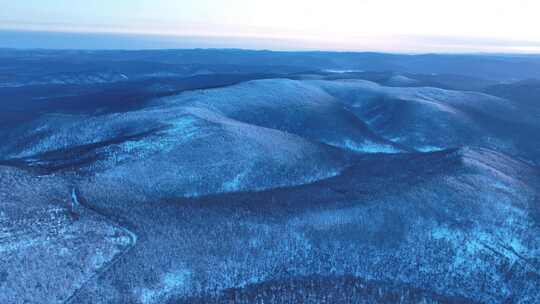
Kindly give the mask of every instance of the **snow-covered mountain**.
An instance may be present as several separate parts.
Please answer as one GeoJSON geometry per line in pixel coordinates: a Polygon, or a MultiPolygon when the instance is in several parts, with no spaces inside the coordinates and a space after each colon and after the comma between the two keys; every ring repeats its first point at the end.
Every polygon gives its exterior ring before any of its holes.
{"type": "Polygon", "coordinates": [[[21,73],[0,76],[2,84],[17,78],[21,86],[0,86],[0,257],[0,303],[538,303],[540,280],[540,125],[533,97],[526,94],[535,81],[508,82],[512,71],[500,71],[495,79],[478,79],[478,71],[452,75],[435,72],[460,72],[453,64],[465,62],[504,69],[511,58],[496,64],[478,56],[451,57],[394,56],[381,54],[283,53],[240,51],[71,52],[2,50],[0,59],[11,62],[3,70],[24,66],[21,73]],[[107,70],[119,72],[87,74],[79,71],[93,62],[93,71],[107,70]],[[437,62],[433,73],[424,62],[437,62]]]}

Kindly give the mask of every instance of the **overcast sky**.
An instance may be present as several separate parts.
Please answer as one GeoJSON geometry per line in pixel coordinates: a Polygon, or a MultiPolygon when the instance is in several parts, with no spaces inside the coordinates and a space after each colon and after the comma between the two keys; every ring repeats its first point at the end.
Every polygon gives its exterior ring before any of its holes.
{"type": "Polygon", "coordinates": [[[418,52],[438,51],[449,52],[540,52],[540,0],[300,0],[110,0],[0,0],[0,29],[41,31],[111,33],[155,34],[207,39],[205,46],[227,47],[227,41],[234,41],[233,47],[242,47],[242,41],[251,48],[348,50],[369,51],[418,52]]]}

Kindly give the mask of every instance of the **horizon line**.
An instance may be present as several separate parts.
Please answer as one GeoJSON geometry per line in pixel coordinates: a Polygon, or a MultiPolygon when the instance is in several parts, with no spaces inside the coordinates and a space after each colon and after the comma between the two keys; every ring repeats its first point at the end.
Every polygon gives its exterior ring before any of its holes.
{"type": "MultiPolygon", "coordinates": [[[[291,53],[359,53],[367,53],[397,55],[409,55],[413,56],[426,55],[464,55],[493,56],[497,55],[504,56],[540,56],[540,47],[531,46],[518,49],[501,51],[491,50],[476,50],[462,51],[454,49],[438,50],[409,50],[405,49],[399,50],[391,50],[380,48],[351,48],[311,47],[307,46],[286,48],[280,47],[256,47],[247,45],[262,42],[270,43],[289,42],[298,43],[302,41],[306,42],[317,43],[308,39],[285,37],[270,37],[243,35],[211,35],[171,33],[153,33],[118,31],[94,31],[72,30],[38,29],[0,28],[0,33],[14,33],[64,35],[101,36],[132,38],[134,44],[145,42],[137,39],[166,39],[158,42],[165,44],[176,44],[184,42],[188,44],[195,44],[194,40],[200,40],[200,46],[192,45],[188,46],[160,47],[155,45],[142,47],[75,47],[48,47],[4,46],[0,40],[0,49],[21,50],[44,50],[67,51],[142,51],[187,50],[232,50],[291,53]],[[247,46],[208,46],[217,41],[233,39],[238,43],[245,42],[247,46]],[[535,51],[525,51],[526,48],[537,50],[535,51]],[[189,39],[192,41],[185,41],[181,39],[189,39]]],[[[498,46],[503,49],[519,48],[519,46],[498,46]]],[[[451,37],[458,40],[458,37],[451,37]]],[[[318,43],[325,43],[323,40],[318,43]]]]}

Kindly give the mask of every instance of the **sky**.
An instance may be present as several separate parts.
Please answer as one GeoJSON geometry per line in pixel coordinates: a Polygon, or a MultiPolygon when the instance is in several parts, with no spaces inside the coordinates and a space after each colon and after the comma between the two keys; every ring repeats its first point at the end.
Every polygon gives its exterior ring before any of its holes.
{"type": "Polygon", "coordinates": [[[38,47],[41,42],[47,47],[54,47],[54,38],[47,43],[47,38],[35,39],[22,32],[86,33],[57,44],[66,47],[76,48],[78,43],[84,44],[90,36],[99,47],[98,37],[109,37],[102,42],[101,48],[129,47],[130,43],[115,46],[115,39],[109,38],[119,34],[125,39],[152,41],[146,44],[139,41],[138,48],[164,48],[173,46],[230,47],[288,50],[333,50],[411,52],[517,52],[540,53],[540,1],[536,0],[326,0],[94,0],[0,0],[0,31],[8,32],[10,38],[0,36],[0,47],[38,47]]]}

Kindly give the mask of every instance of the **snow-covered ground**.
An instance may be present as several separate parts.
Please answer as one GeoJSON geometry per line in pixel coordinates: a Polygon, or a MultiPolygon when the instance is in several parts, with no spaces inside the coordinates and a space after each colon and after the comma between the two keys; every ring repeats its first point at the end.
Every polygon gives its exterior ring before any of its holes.
{"type": "MultiPolygon", "coordinates": [[[[350,284],[376,302],[400,289],[403,302],[439,302],[538,303],[540,243],[540,188],[538,124],[512,101],[480,93],[425,87],[389,87],[365,80],[311,80],[265,79],[218,88],[195,90],[156,99],[142,106],[123,111],[76,113],[49,113],[7,130],[0,130],[0,254],[0,303],[33,303],[143,303],[224,301],[227,291],[247,297],[256,292],[267,303],[282,298],[269,295],[268,290],[303,299],[328,294],[350,294],[351,290],[335,291],[350,284]],[[325,278],[337,285],[320,283],[325,278]]],[[[404,84],[411,81],[398,75],[392,81],[404,84]]]]}

